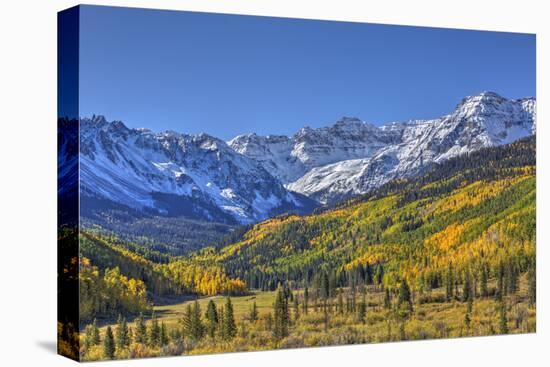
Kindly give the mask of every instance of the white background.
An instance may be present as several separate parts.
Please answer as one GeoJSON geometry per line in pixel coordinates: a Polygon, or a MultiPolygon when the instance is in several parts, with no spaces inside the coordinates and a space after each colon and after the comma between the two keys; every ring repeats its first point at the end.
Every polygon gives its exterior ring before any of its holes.
{"type": "MultiPolygon", "coordinates": [[[[4,366],[64,366],[76,363],[55,355],[56,306],[56,11],[78,4],[74,1],[54,0],[30,1],[2,1],[0,16],[0,220],[0,364],[4,366]]],[[[538,333],[531,335],[490,337],[322,348],[269,352],[259,352],[112,362],[102,365],[160,366],[263,366],[361,365],[382,366],[404,365],[441,366],[527,366],[548,365],[550,341],[549,273],[549,183],[548,104],[550,29],[544,0],[499,1],[477,0],[428,1],[424,0],[379,1],[231,0],[167,0],[157,1],[135,0],[131,1],[94,1],[98,4],[324,19],[537,33],[538,166],[538,247],[538,333]]]]}

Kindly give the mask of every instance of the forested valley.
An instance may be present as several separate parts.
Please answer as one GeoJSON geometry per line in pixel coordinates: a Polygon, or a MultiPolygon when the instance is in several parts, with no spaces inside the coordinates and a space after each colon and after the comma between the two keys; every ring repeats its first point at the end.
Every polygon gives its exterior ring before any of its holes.
{"type": "Polygon", "coordinates": [[[139,357],[299,347],[531,332],[536,330],[536,237],[536,185],[535,136],[504,146],[484,149],[446,161],[420,177],[391,181],[373,192],[305,216],[282,215],[234,232],[220,242],[181,256],[176,256],[92,229],[80,232],[80,331],[74,332],[83,360],[135,358],[139,357]]]}

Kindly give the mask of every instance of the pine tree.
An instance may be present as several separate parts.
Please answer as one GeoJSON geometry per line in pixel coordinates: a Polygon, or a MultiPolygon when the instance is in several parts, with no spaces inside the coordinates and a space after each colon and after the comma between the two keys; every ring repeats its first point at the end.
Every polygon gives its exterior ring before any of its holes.
{"type": "Polygon", "coordinates": [[[378,264],[376,271],[375,280],[376,278],[376,283],[379,285],[381,285],[383,281],[384,271],[383,266],[382,264],[378,264]]]}
{"type": "Polygon", "coordinates": [[[384,308],[386,309],[390,309],[391,307],[391,296],[389,291],[390,290],[386,288],[385,290],[384,303],[384,308]]]}
{"type": "Polygon", "coordinates": [[[372,269],[368,262],[367,262],[365,266],[365,281],[367,285],[372,285],[373,283],[373,278],[372,269]]]}
{"type": "Polygon", "coordinates": [[[366,320],[366,315],[367,309],[366,298],[364,295],[361,301],[358,305],[357,312],[357,322],[363,323],[364,324],[366,320]]]}
{"type": "Polygon", "coordinates": [[[87,350],[93,345],[92,336],[92,325],[87,325],[85,329],[84,346],[85,350],[87,350]]]}
{"type": "Polygon", "coordinates": [[[528,288],[529,306],[533,308],[536,304],[536,264],[534,259],[529,267],[528,274],[528,288]]]}
{"type": "Polygon", "coordinates": [[[506,305],[504,301],[500,301],[499,314],[499,330],[500,334],[508,334],[509,331],[508,326],[507,314],[506,305]]]}
{"type": "MultiPolygon", "coordinates": [[[[212,338],[214,338],[216,330],[217,330],[218,326],[218,322],[219,322],[217,309],[215,304],[211,299],[208,304],[205,316],[206,320],[206,331],[208,335],[212,338]]],[[[254,305],[255,307],[255,303],[254,301],[254,305]]]]}
{"type": "Polygon", "coordinates": [[[191,336],[193,340],[201,340],[204,335],[204,326],[202,322],[201,316],[201,312],[200,305],[196,299],[193,304],[192,310],[191,323],[191,336]]]}
{"type": "Polygon", "coordinates": [[[306,316],[308,313],[309,294],[309,293],[307,285],[304,290],[304,297],[302,307],[303,305],[303,311],[306,316]]]}
{"type": "Polygon", "coordinates": [[[110,325],[108,326],[106,331],[105,336],[103,343],[103,353],[105,358],[110,359],[114,359],[115,355],[116,348],[112,330],[110,325]]]}
{"type": "Polygon", "coordinates": [[[326,305],[326,299],[324,302],[324,329],[325,333],[328,332],[329,328],[329,316],[328,311],[326,305]]]}
{"type": "Polygon", "coordinates": [[[447,270],[445,279],[446,289],[446,300],[450,302],[453,297],[454,289],[454,281],[453,268],[451,263],[449,263],[447,270]]]}
{"type": "Polygon", "coordinates": [[[101,341],[100,336],[99,329],[97,326],[97,320],[94,318],[91,328],[91,345],[99,345],[101,341]]]}
{"type": "Polygon", "coordinates": [[[323,272],[321,276],[321,282],[320,286],[321,296],[324,300],[328,299],[330,294],[329,285],[329,281],[328,276],[326,272],[323,272]]]}
{"type": "Polygon", "coordinates": [[[497,300],[501,301],[503,300],[506,287],[505,282],[505,270],[503,262],[501,261],[498,268],[497,273],[497,300]]]}
{"type": "Polygon", "coordinates": [[[518,290],[519,282],[519,272],[514,262],[510,259],[507,266],[506,270],[507,290],[507,294],[516,294],[518,290]]]}
{"type": "Polygon", "coordinates": [[[299,320],[300,316],[300,311],[298,299],[295,295],[293,304],[294,312],[294,322],[296,322],[299,320]]]}
{"type": "Polygon", "coordinates": [[[285,297],[281,288],[279,288],[274,305],[274,318],[273,333],[275,338],[279,340],[287,336],[288,334],[289,318],[289,314],[287,301],[285,297]]]}
{"type": "Polygon", "coordinates": [[[162,322],[160,328],[160,342],[161,346],[166,346],[169,342],[169,340],[166,327],[164,322],[162,322]]]}
{"type": "Polygon", "coordinates": [[[469,271],[466,271],[465,273],[463,287],[463,291],[462,298],[463,302],[466,302],[473,298],[473,292],[472,281],[471,276],[469,271]]]}
{"type": "Polygon", "coordinates": [[[119,314],[118,320],[117,323],[117,328],[115,333],[116,345],[117,349],[122,349],[130,345],[128,327],[125,319],[119,314]]]}
{"type": "Polygon", "coordinates": [[[488,290],[488,272],[487,265],[485,264],[484,263],[481,269],[480,280],[480,294],[483,298],[487,297],[489,293],[488,290]]]}
{"type": "Polygon", "coordinates": [[[250,312],[249,318],[252,323],[256,322],[258,318],[258,312],[256,302],[254,301],[251,307],[250,312]]]}
{"type": "Polygon", "coordinates": [[[465,327],[468,333],[470,332],[471,323],[473,306],[473,297],[470,297],[468,300],[466,313],[465,316],[464,321],[465,327]]]}
{"type": "Polygon", "coordinates": [[[412,312],[413,311],[413,307],[410,288],[407,282],[403,279],[400,286],[398,297],[397,306],[400,307],[403,305],[405,305],[408,311],[412,312]]]}
{"type": "Polygon", "coordinates": [[[157,319],[155,314],[153,313],[151,320],[151,325],[149,329],[148,342],[148,344],[152,347],[159,347],[161,343],[160,342],[160,327],[157,319]]]}
{"type": "Polygon", "coordinates": [[[147,341],[147,331],[145,323],[143,316],[143,314],[140,314],[138,318],[136,320],[135,337],[135,341],[136,343],[145,344],[147,341]]]}
{"type": "Polygon", "coordinates": [[[344,305],[343,298],[341,290],[338,292],[337,309],[338,312],[341,316],[344,312],[344,305]]]}
{"type": "Polygon", "coordinates": [[[181,322],[182,332],[183,336],[192,339],[193,337],[193,308],[192,308],[190,303],[188,303],[183,312],[183,315],[180,322],[181,322]]]}
{"type": "Polygon", "coordinates": [[[223,340],[229,340],[233,339],[236,335],[237,331],[236,323],[235,323],[233,307],[230,299],[228,296],[226,303],[223,314],[222,335],[223,340]]]}

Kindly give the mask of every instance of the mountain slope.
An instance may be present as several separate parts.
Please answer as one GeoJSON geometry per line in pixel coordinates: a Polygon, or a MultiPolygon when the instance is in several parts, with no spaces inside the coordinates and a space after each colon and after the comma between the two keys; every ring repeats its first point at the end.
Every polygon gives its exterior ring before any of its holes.
{"type": "Polygon", "coordinates": [[[121,122],[107,122],[102,116],[80,120],[80,183],[82,200],[87,204],[83,206],[89,209],[122,206],[171,217],[182,216],[188,218],[233,224],[254,222],[284,211],[293,210],[307,211],[312,203],[301,195],[290,192],[257,162],[230,149],[225,142],[205,134],[194,136],[170,132],[156,134],[144,129],[129,129],[121,122]]]}
{"type": "Polygon", "coordinates": [[[340,274],[345,271],[383,266],[385,284],[393,288],[405,276],[415,288],[425,286],[427,282],[440,282],[450,264],[460,275],[468,269],[479,269],[486,266],[495,271],[501,262],[514,259],[519,267],[524,267],[535,254],[535,138],[531,137],[511,144],[490,148],[453,158],[438,164],[425,175],[413,179],[392,181],[364,196],[342,204],[335,208],[307,216],[285,216],[271,219],[253,226],[240,240],[217,249],[207,248],[195,254],[194,259],[199,262],[220,264],[232,276],[247,280],[250,287],[272,288],[284,280],[307,284],[322,272],[340,274]]]}
{"type": "Polygon", "coordinates": [[[261,137],[254,134],[239,136],[227,143],[236,151],[258,161],[284,183],[287,188],[326,204],[367,192],[394,178],[408,177],[421,173],[432,164],[481,148],[506,144],[535,133],[536,103],[533,98],[508,100],[492,92],[484,92],[478,95],[464,98],[452,113],[437,119],[394,123],[379,127],[351,118],[344,118],[331,127],[317,129],[303,128],[291,138],[278,136],[261,137]]]}

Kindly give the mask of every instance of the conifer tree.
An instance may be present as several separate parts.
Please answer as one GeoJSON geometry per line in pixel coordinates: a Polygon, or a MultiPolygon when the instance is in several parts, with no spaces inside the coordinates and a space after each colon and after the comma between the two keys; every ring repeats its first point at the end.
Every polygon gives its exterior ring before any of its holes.
{"type": "Polygon", "coordinates": [[[148,343],[151,347],[159,347],[161,343],[160,342],[160,327],[157,319],[155,314],[153,313],[151,320],[151,324],[149,328],[148,343]]]}
{"type": "Polygon", "coordinates": [[[445,279],[446,289],[446,300],[450,302],[453,297],[454,289],[454,279],[453,268],[451,263],[449,263],[447,270],[445,279]]]}
{"type": "Polygon", "coordinates": [[[367,285],[372,285],[373,283],[373,278],[372,269],[368,262],[367,262],[365,266],[365,281],[367,285]]]}
{"type": "Polygon", "coordinates": [[[329,328],[329,316],[328,311],[326,305],[326,299],[324,302],[324,315],[324,329],[325,333],[328,332],[329,328]]]}
{"type": "Polygon", "coordinates": [[[128,346],[132,344],[133,338],[133,331],[132,327],[128,326],[128,346]]]}
{"type": "Polygon", "coordinates": [[[298,299],[295,295],[293,303],[294,313],[294,321],[296,322],[299,320],[300,316],[300,311],[298,299]]]}
{"type": "Polygon", "coordinates": [[[519,283],[519,272],[514,262],[510,259],[507,266],[506,270],[507,290],[507,294],[516,294],[518,289],[519,283]]]}
{"type": "Polygon", "coordinates": [[[275,338],[279,340],[287,336],[288,334],[289,318],[289,314],[287,301],[285,297],[281,288],[279,288],[276,297],[274,305],[274,318],[273,333],[275,338]]]}
{"type": "Polygon", "coordinates": [[[87,325],[85,329],[84,346],[85,350],[87,350],[93,345],[92,342],[92,325],[87,325]]]}
{"type": "Polygon", "coordinates": [[[116,345],[117,349],[122,349],[130,345],[128,327],[125,319],[119,314],[118,320],[117,323],[117,328],[115,333],[116,345]]]}
{"type": "Polygon", "coordinates": [[[200,305],[196,299],[193,304],[192,310],[191,323],[191,336],[193,340],[201,340],[204,335],[204,326],[202,322],[201,316],[201,312],[200,305]]]}
{"type": "Polygon", "coordinates": [[[337,312],[342,315],[344,312],[344,305],[343,298],[341,290],[338,293],[337,308],[337,312]]]}
{"type": "Polygon", "coordinates": [[[188,338],[192,338],[193,330],[192,320],[193,316],[193,312],[191,304],[187,304],[185,308],[184,313],[181,320],[183,335],[183,336],[188,338]]]}
{"type": "Polygon", "coordinates": [[[307,285],[304,290],[304,297],[302,307],[303,305],[303,312],[306,316],[308,313],[309,293],[309,291],[307,285]]]}
{"type": "Polygon", "coordinates": [[[376,279],[376,283],[379,285],[381,285],[383,281],[384,271],[383,266],[382,264],[378,264],[375,277],[376,279]]]}
{"type": "Polygon", "coordinates": [[[480,281],[480,294],[483,298],[487,297],[489,293],[488,290],[488,271],[487,266],[488,265],[484,264],[481,268],[480,281]]]}
{"type": "Polygon", "coordinates": [[[161,322],[160,331],[160,344],[161,346],[165,346],[169,343],[169,339],[166,327],[164,322],[161,322]]]}
{"type": "Polygon", "coordinates": [[[529,306],[533,308],[536,304],[536,267],[534,259],[529,267],[528,274],[528,288],[529,306]]]}
{"type": "Polygon", "coordinates": [[[326,272],[324,272],[321,274],[321,278],[320,287],[321,297],[325,300],[329,298],[330,293],[329,286],[329,281],[328,276],[326,272]]]}
{"type": "Polygon", "coordinates": [[[218,322],[219,322],[217,309],[215,304],[211,299],[208,304],[205,316],[206,320],[206,331],[208,335],[212,338],[214,338],[216,330],[217,330],[218,326],[218,322]]]}
{"type": "MultiPolygon", "coordinates": [[[[258,312],[256,302],[254,301],[251,307],[250,312],[249,318],[251,322],[256,322],[258,318],[258,312]]],[[[296,301],[298,300],[296,299],[295,299],[296,301]]]]}
{"type": "Polygon", "coordinates": [[[391,307],[391,296],[389,291],[390,290],[386,288],[385,290],[384,303],[384,308],[386,309],[390,309],[391,307]]]}
{"type": "Polygon", "coordinates": [[[473,297],[470,297],[468,300],[466,313],[465,316],[464,321],[465,327],[469,335],[471,324],[472,315],[473,305],[473,297]]]}
{"type": "Polygon", "coordinates": [[[508,327],[508,323],[506,305],[503,299],[500,303],[499,312],[499,330],[500,334],[508,334],[509,330],[508,327]]]}
{"type": "Polygon", "coordinates": [[[91,328],[91,345],[99,345],[101,341],[100,336],[99,329],[97,326],[97,320],[94,318],[91,328]]]}
{"type": "Polygon", "coordinates": [[[463,302],[466,302],[473,298],[473,292],[472,281],[471,276],[469,271],[467,270],[465,273],[463,287],[463,291],[462,298],[463,302]]]}
{"type": "Polygon", "coordinates": [[[366,315],[367,309],[366,298],[363,294],[363,297],[361,301],[358,305],[357,312],[357,317],[355,318],[358,320],[356,321],[364,324],[366,320],[366,315]]]}
{"type": "Polygon", "coordinates": [[[400,307],[404,304],[408,310],[412,312],[413,308],[411,293],[410,287],[405,279],[403,279],[400,286],[398,297],[397,306],[400,307]]]}
{"type": "Polygon", "coordinates": [[[135,341],[136,343],[145,344],[147,341],[147,331],[145,323],[143,316],[143,314],[140,314],[136,320],[135,337],[135,341]]]}
{"type": "Polygon", "coordinates": [[[103,353],[105,358],[110,359],[114,359],[115,355],[116,348],[112,330],[110,325],[108,326],[106,331],[105,336],[103,343],[103,353]]]}
{"type": "Polygon", "coordinates": [[[504,293],[506,288],[505,279],[505,271],[503,262],[501,261],[499,264],[497,272],[497,292],[496,297],[497,295],[497,300],[502,301],[505,294],[504,293]]]}
{"type": "Polygon", "coordinates": [[[222,334],[222,338],[225,340],[229,340],[233,339],[236,335],[237,329],[235,321],[234,316],[233,306],[229,297],[227,299],[224,310],[223,315],[222,334]]]}

